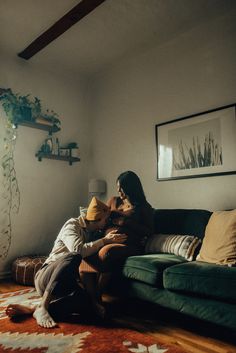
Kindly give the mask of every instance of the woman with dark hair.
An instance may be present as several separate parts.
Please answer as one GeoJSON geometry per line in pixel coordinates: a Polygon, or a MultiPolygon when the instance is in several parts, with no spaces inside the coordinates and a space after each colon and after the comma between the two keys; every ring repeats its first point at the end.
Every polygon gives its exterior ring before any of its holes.
{"type": "MultiPolygon", "coordinates": [[[[110,278],[111,273],[120,269],[127,257],[140,254],[144,252],[145,241],[153,232],[153,209],[146,199],[140,179],[133,171],[126,171],[119,175],[117,179],[117,184],[118,196],[113,197],[106,203],[111,211],[109,222],[102,233],[106,234],[114,230],[127,236],[127,240],[121,244],[116,243],[104,245],[97,254],[83,259],[80,268],[81,277],[88,292],[92,297],[95,296],[102,309],[102,302],[101,295],[110,278]]],[[[101,316],[105,315],[105,308],[101,312],[101,316]]]]}
{"type": "Polygon", "coordinates": [[[127,171],[120,174],[117,179],[117,186],[119,197],[112,197],[107,203],[111,211],[110,221],[112,226],[108,229],[114,228],[128,235],[127,244],[132,247],[126,251],[133,253],[136,253],[141,251],[147,237],[153,233],[153,209],[146,199],[140,179],[133,171],[127,171]]]}
{"type": "Polygon", "coordinates": [[[143,189],[141,182],[139,178],[134,172],[130,171],[127,171],[122,173],[118,176],[117,181],[118,190],[119,194],[123,191],[123,195],[124,194],[128,197],[131,204],[136,205],[144,204],[146,202],[146,198],[143,189]]]}

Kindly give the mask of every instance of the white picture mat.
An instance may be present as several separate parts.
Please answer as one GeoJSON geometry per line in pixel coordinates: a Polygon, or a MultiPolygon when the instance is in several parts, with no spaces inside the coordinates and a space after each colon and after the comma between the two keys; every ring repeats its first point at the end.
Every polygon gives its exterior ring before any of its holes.
{"type": "Polygon", "coordinates": [[[215,111],[206,113],[181,120],[177,120],[163,125],[159,125],[157,130],[158,154],[158,178],[166,178],[179,177],[217,173],[222,173],[236,171],[236,129],[235,106],[221,109],[215,111]],[[222,165],[209,166],[178,170],[173,167],[173,153],[174,149],[173,142],[178,134],[183,137],[185,131],[189,131],[189,139],[193,139],[193,136],[198,136],[201,142],[203,138],[208,131],[204,131],[204,127],[208,124],[215,133],[222,148],[222,157],[223,155],[222,165]],[[214,130],[214,124],[216,127],[214,130]],[[183,132],[181,135],[181,129],[183,132]]]}

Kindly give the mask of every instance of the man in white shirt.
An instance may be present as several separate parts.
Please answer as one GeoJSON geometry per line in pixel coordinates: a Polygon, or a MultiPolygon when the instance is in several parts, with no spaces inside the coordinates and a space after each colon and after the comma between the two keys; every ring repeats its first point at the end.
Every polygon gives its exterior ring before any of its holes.
{"type": "Polygon", "coordinates": [[[11,304],[6,308],[6,313],[10,318],[24,314],[32,314],[40,326],[47,328],[51,328],[57,325],[53,318],[48,311],[57,312],[67,311],[67,314],[78,311],[80,306],[79,303],[81,296],[85,299],[86,295],[78,283],[79,275],[78,268],[82,259],[95,253],[105,245],[112,243],[124,243],[128,237],[123,234],[119,234],[115,231],[112,231],[100,239],[93,241],[89,241],[89,232],[94,232],[104,228],[110,213],[109,207],[93,196],[87,211],[86,217],[81,216],[78,218],[71,218],[64,224],[55,241],[51,252],[40,270],[36,273],[35,280],[35,287],[41,298],[39,305],[35,307],[31,307],[15,304],[11,304]]]}

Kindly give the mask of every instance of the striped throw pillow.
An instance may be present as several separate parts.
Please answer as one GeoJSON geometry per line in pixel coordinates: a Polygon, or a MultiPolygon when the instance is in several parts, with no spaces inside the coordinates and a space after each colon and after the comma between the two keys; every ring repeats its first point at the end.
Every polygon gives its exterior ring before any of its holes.
{"type": "Polygon", "coordinates": [[[201,243],[201,239],[197,237],[190,235],[163,234],[153,234],[147,241],[145,248],[145,254],[156,253],[168,253],[177,255],[182,257],[189,261],[193,260],[194,253],[197,247],[201,243]]]}

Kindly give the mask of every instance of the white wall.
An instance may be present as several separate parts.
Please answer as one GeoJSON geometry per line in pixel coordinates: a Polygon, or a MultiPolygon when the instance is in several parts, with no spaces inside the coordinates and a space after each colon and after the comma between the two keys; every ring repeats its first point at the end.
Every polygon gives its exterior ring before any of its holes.
{"type": "MultiPolygon", "coordinates": [[[[46,160],[38,162],[34,155],[46,137],[46,132],[19,126],[15,155],[16,168],[21,194],[21,205],[19,214],[13,216],[12,243],[8,257],[0,263],[0,276],[9,270],[13,259],[20,255],[38,253],[48,253],[58,231],[66,219],[78,213],[78,206],[87,204],[87,179],[89,167],[89,177],[107,179],[108,189],[105,199],[116,192],[115,180],[122,171],[130,169],[135,171],[141,177],[147,198],[154,207],[165,208],[201,208],[214,210],[232,208],[236,208],[236,175],[211,177],[160,182],[156,182],[156,167],[155,124],[236,102],[236,48],[235,44],[236,32],[234,16],[206,23],[160,47],[155,47],[128,60],[124,60],[87,81],[80,79],[75,83],[74,78],[55,76],[49,73],[37,70],[31,63],[18,59],[0,58],[0,87],[9,87],[15,92],[39,97],[44,107],[55,110],[59,115],[62,123],[62,130],[57,134],[62,143],[77,141],[80,147],[81,162],[70,166],[65,162],[46,160]],[[89,93],[91,101],[86,101],[89,93]]],[[[0,208],[2,213],[3,201],[0,197],[0,208]]],[[[0,183],[0,194],[4,191],[0,183]]]]}
{"type": "MultiPolygon", "coordinates": [[[[15,164],[21,195],[21,202],[19,214],[13,216],[12,241],[8,257],[0,262],[0,275],[9,270],[12,260],[19,256],[27,254],[47,254],[50,249],[58,231],[67,218],[77,216],[79,205],[87,203],[87,188],[88,154],[89,149],[87,107],[82,80],[80,84],[75,84],[71,78],[54,76],[47,72],[38,71],[29,63],[17,58],[13,60],[1,56],[0,65],[0,88],[10,88],[14,91],[23,95],[30,94],[41,99],[42,107],[52,109],[58,113],[62,124],[61,131],[57,134],[61,143],[77,142],[80,148],[81,162],[74,163],[71,167],[67,162],[43,159],[41,163],[36,159],[35,154],[47,136],[47,132],[35,129],[19,126],[15,154],[15,164]]],[[[4,209],[4,201],[1,196],[0,203],[1,213],[4,209]]],[[[1,182],[0,193],[2,197],[3,187],[1,182]]],[[[4,131],[1,131],[1,139],[4,131]]]]}
{"type": "Polygon", "coordinates": [[[124,60],[91,80],[91,116],[93,116],[92,135],[92,147],[90,177],[104,178],[108,183],[108,192],[105,198],[116,192],[115,181],[120,172],[127,170],[134,170],[141,178],[147,198],[154,207],[163,208],[199,208],[215,210],[232,208],[236,208],[236,175],[226,176],[220,176],[160,182],[156,181],[156,167],[155,124],[207,110],[236,102],[236,29],[235,16],[230,16],[218,19],[200,26],[180,36],[160,47],[155,47],[149,51],[128,60],[124,60]]]}

